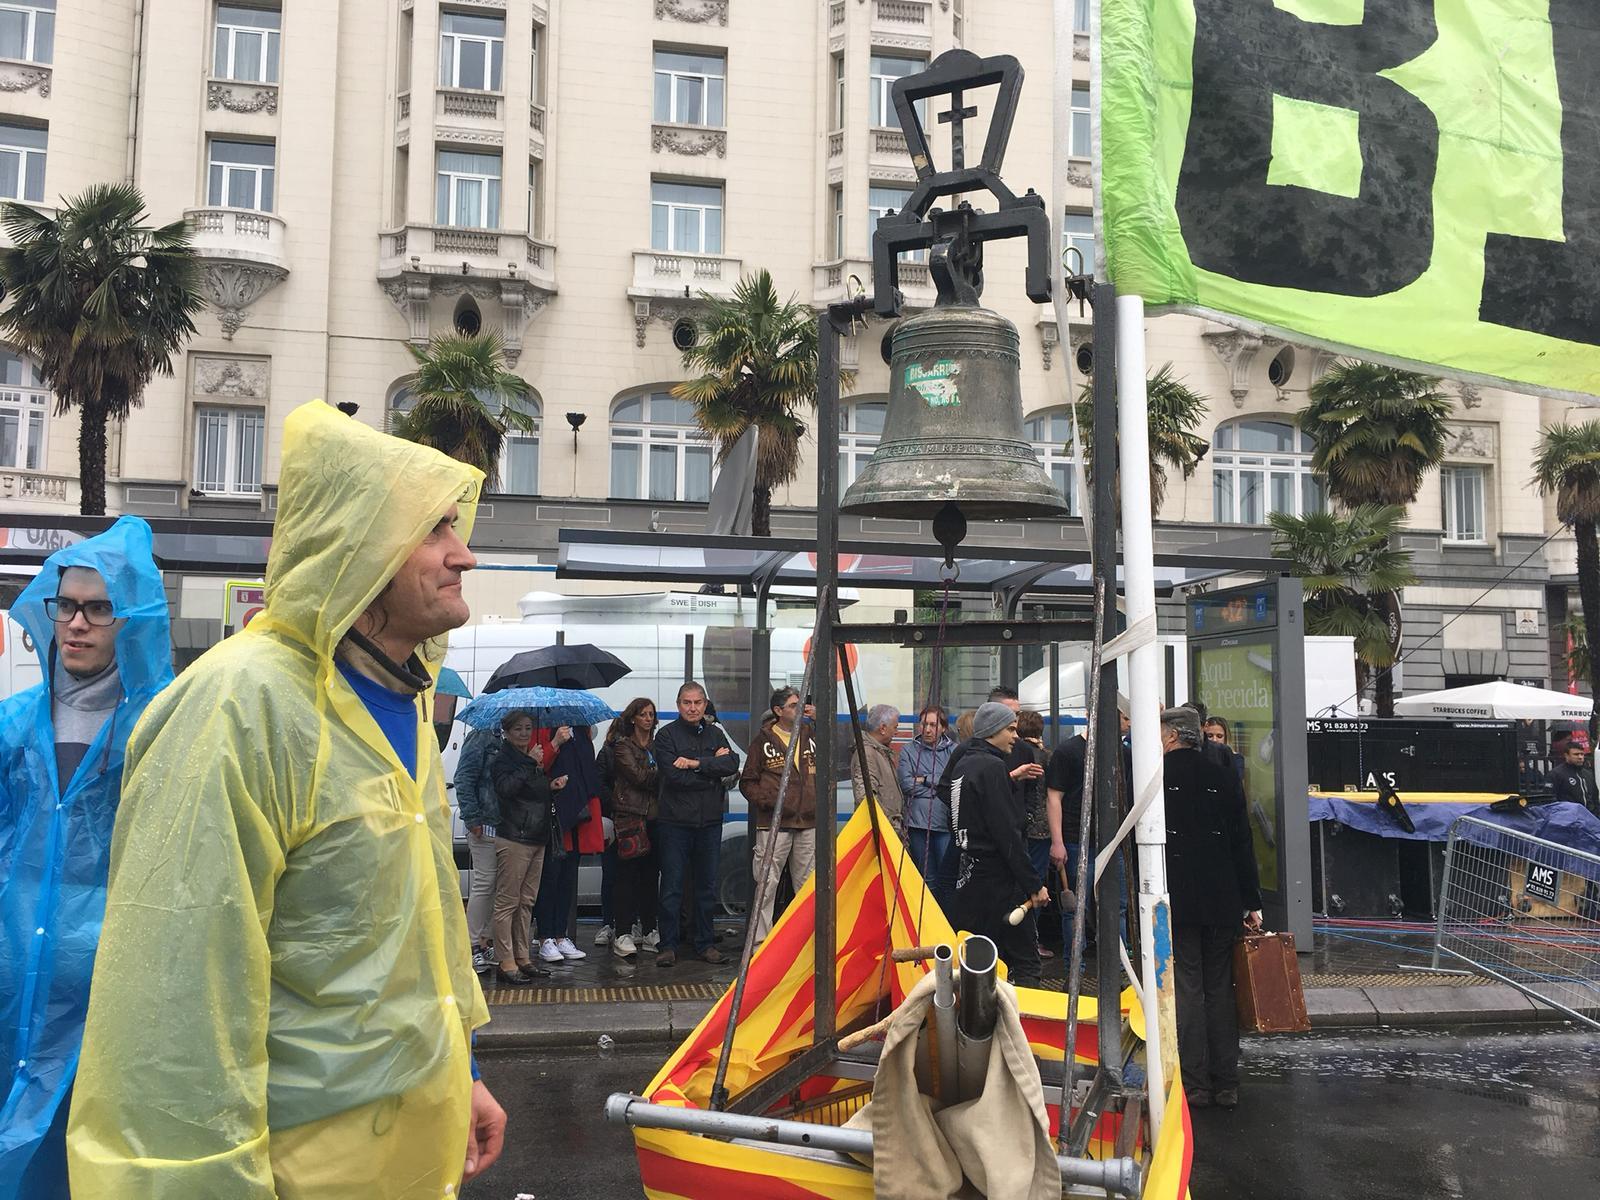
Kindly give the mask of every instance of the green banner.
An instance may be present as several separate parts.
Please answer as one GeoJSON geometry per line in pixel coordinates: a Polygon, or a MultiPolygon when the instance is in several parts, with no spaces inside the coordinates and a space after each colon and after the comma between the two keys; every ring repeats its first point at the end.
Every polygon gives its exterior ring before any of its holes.
{"type": "Polygon", "coordinates": [[[1151,307],[1203,312],[1374,359],[1420,365],[1551,393],[1588,396],[1600,393],[1600,89],[1590,85],[1600,60],[1600,22],[1588,0],[1100,0],[1100,216],[1108,276],[1123,294],[1140,294],[1151,307]]]}

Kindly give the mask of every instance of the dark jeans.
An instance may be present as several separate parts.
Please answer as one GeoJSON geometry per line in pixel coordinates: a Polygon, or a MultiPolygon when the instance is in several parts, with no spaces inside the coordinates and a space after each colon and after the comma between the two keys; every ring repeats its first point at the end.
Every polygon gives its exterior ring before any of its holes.
{"type": "MultiPolygon", "coordinates": [[[[1113,889],[1117,895],[1122,937],[1127,940],[1128,903],[1122,863],[1119,856],[1108,869],[1101,882],[1102,893],[1113,889]]],[[[1092,882],[1093,862],[1091,857],[1089,868],[1090,874],[1085,896],[1078,897],[1080,904],[1087,903],[1086,920],[1086,948],[1096,941],[1096,916],[1092,882]]],[[[1078,885],[1078,873],[1080,846],[1076,843],[1066,843],[1068,881],[1076,892],[1078,885]]],[[[1063,908],[1061,912],[1064,961],[1069,956],[1072,939],[1073,913],[1063,908]]],[[[1055,887],[1051,888],[1053,895],[1059,888],[1059,873],[1053,873],[1055,887]]],[[[1085,958],[1089,957],[1086,949],[1085,958]]]]}
{"type": "Polygon", "coordinates": [[[538,894],[534,907],[539,939],[558,939],[575,936],[573,917],[577,891],[580,854],[568,851],[560,860],[552,860],[547,852],[538,894]]]}
{"type": "Polygon", "coordinates": [[[660,821],[656,825],[660,866],[660,901],[659,914],[660,946],[662,951],[676,951],[681,932],[679,926],[685,872],[692,862],[696,888],[693,939],[695,951],[700,954],[713,947],[715,935],[713,924],[722,834],[721,824],[696,826],[660,821]]]}
{"type": "MultiPolygon", "coordinates": [[[[1053,898],[1059,903],[1059,878],[1051,868],[1050,857],[1050,839],[1027,838],[1027,849],[1030,863],[1039,879],[1053,898]]],[[[1036,944],[1043,944],[1040,935],[1039,918],[1043,910],[1030,909],[1024,921],[1033,931],[1036,944]]]]}
{"type": "Polygon", "coordinates": [[[616,870],[618,859],[616,843],[613,841],[606,846],[601,858],[602,881],[601,886],[601,926],[610,926],[614,924],[614,893],[616,870]]]}
{"type": "Polygon", "coordinates": [[[650,933],[657,925],[657,896],[659,869],[659,823],[649,822],[646,829],[653,849],[647,854],[633,859],[617,858],[613,873],[615,931],[617,935],[630,934],[635,921],[639,923],[642,935],[650,933]]]}
{"type": "Polygon", "coordinates": [[[1026,920],[1012,927],[1007,919],[1011,908],[998,897],[1005,896],[1010,877],[988,877],[975,873],[965,886],[957,890],[955,927],[989,937],[995,944],[1008,969],[1008,979],[1015,986],[1037,986],[1041,972],[1035,928],[1026,920]]]}
{"type": "Polygon", "coordinates": [[[1179,1053],[1185,1087],[1190,1093],[1238,1088],[1239,1037],[1233,969],[1233,947],[1239,935],[1237,927],[1173,924],[1174,960],[1179,1053]]]}
{"type": "Polygon", "coordinates": [[[955,883],[958,859],[951,832],[908,828],[906,832],[907,857],[926,881],[929,891],[948,919],[953,919],[955,911],[955,883]]]}

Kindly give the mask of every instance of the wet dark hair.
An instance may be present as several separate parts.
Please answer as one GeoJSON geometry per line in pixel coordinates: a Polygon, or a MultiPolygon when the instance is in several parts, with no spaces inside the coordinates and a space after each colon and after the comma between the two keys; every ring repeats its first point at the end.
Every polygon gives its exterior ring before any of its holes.
{"type": "Polygon", "coordinates": [[[928,705],[918,713],[918,722],[919,730],[923,719],[930,714],[935,715],[941,727],[948,728],[949,724],[948,715],[942,707],[937,705],[928,705]]]}
{"type": "Polygon", "coordinates": [[[1023,709],[1017,715],[1018,735],[1023,738],[1041,738],[1044,730],[1044,722],[1041,714],[1033,710],[1023,709]]]}
{"type": "Polygon", "coordinates": [[[793,687],[782,687],[773,691],[769,700],[769,707],[775,711],[785,705],[790,697],[798,697],[798,690],[793,687]]]}
{"type": "Polygon", "coordinates": [[[1020,699],[1016,689],[1003,685],[992,687],[988,697],[988,701],[995,702],[1020,699]]]}

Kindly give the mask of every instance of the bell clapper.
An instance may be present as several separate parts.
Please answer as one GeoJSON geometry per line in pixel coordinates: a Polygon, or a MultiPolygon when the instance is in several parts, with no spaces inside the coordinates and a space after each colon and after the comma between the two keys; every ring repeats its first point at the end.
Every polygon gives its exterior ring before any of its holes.
{"type": "Polygon", "coordinates": [[[958,570],[955,563],[955,551],[968,533],[968,523],[959,506],[952,500],[947,500],[935,515],[932,522],[932,531],[936,540],[945,551],[944,567],[952,571],[958,570]]]}

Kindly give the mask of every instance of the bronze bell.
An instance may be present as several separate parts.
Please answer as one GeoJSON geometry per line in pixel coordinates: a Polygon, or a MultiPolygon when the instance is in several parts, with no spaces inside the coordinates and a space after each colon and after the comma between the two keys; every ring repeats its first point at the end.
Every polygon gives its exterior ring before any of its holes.
{"type": "Polygon", "coordinates": [[[960,304],[937,307],[901,321],[893,333],[890,392],[883,433],[877,449],[843,497],[840,511],[865,516],[930,520],[950,502],[972,520],[1064,515],[1069,508],[1022,434],[1018,331],[1010,321],[986,308],[960,304]]]}

